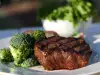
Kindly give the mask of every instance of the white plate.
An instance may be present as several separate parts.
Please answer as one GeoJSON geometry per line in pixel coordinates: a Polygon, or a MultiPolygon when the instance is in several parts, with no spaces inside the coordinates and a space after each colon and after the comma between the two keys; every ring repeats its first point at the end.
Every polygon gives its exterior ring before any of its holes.
{"type": "MultiPolygon", "coordinates": [[[[19,68],[13,66],[12,64],[8,65],[0,64],[0,72],[1,70],[0,75],[10,75],[12,74],[17,75],[15,74],[20,75],[87,75],[96,73],[100,72],[100,61],[99,63],[100,59],[100,30],[98,29],[97,29],[93,31],[93,28],[90,28],[89,31],[87,31],[85,40],[90,44],[92,51],[93,49],[93,54],[91,56],[90,61],[90,65],[87,66],[79,69],[68,71],[70,70],[61,70],[51,71],[47,71],[43,70],[43,68],[39,66],[36,66],[29,69],[19,68]],[[91,32],[92,30],[92,34],[91,32]],[[97,30],[99,31],[96,31],[97,30]]],[[[8,47],[9,45],[9,39],[10,41],[11,37],[6,37],[8,38],[1,39],[0,42],[0,48],[8,47]]],[[[99,27],[100,29],[100,26],[99,27]]]]}

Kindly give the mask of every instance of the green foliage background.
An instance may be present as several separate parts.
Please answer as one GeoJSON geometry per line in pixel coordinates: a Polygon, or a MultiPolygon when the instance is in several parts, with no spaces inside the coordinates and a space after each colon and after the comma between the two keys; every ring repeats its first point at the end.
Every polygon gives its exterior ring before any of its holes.
{"type": "Polygon", "coordinates": [[[87,21],[89,16],[93,15],[92,14],[93,7],[92,4],[91,0],[58,0],[60,1],[56,0],[55,1],[51,0],[40,0],[41,6],[38,11],[37,18],[40,19],[56,20],[59,19],[64,20],[68,20],[74,24],[76,26],[79,21],[87,21]]]}

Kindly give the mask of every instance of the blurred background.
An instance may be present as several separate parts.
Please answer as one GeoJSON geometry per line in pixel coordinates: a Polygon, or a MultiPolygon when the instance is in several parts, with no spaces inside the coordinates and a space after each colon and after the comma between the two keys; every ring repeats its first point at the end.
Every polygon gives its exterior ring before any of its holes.
{"type": "MultiPolygon", "coordinates": [[[[65,3],[66,0],[0,0],[0,35],[3,35],[1,36],[0,37],[0,38],[4,38],[10,36],[11,36],[17,32],[20,32],[23,27],[25,28],[30,27],[41,27],[42,25],[41,21],[39,20],[41,19],[37,19],[37,15],[39,8],[46,8],[47,6],[48,11],[54,7],[54,6],[62,4],[66,4],[65,3]]],[[[93,17],[93,23],[99,23],[100,21],[100,0],[84,0],[87,1],[91,1],[93,4],[95,15],[93,17]]],[[[43,14],[45,14],[44,12],[43,14]]]]}
{"type": "MultiPolygon", "coordinates": [[[[36,16],[38,8],[42,7],[40,6],[45,6],[46,8],[46,5],[52,5],[53,7],[52,3],[56,2],[56,3],[60,4],[58,3],[64,2],[64,0],[0,0],[0,27],[1,31],[3,29],[15,28],[28,27],[32,27],[41,26],[41,24],[37,19],[36,21],[36,16]]],[[[92,1],[95,8],[96,14],[93,19],[93,22],[100,22],[100,13],[99,15],[100,11],[100,0],[90,0],[92,1]]]]}
{"type": "Polygon", "coordinates": [[[0,29],[4,29],[15,28],[25,27],[36,26],[39,24],[36,24],[36,12],[38,5],[38,1],[34,0],[0,0],[0,29]]]}

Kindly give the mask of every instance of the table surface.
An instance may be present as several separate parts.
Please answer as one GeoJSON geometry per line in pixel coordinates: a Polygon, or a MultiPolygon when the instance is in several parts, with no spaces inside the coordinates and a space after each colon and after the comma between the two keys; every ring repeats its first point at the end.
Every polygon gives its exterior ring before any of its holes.
{"type": "MultiPolygon", "coordinates": [[[[34,27],[28,28],[29,27],[26,28],[14,29],[0,30],[0,36],[1,34],[0,39],[6,38],[12,36],[16,33],[24,32],[25,30],[29,30],[34,29],[32,30],[37,29],[44,29],[41,27],[34,27]]],[[[98,30],[98,33],[100,33],[100,23],[95,23],[91,25],[85,32],[91,34],[89,35],[96,34],[98,30]],[[91,32],[91,30],[92,30],[92,31],[91,32]]]]}

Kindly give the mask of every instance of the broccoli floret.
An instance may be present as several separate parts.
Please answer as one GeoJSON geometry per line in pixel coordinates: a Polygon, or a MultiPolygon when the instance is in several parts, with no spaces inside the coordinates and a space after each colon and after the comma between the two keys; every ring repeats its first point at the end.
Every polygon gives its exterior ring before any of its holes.
{"type": "Polygon", "coordinates": [[[33,36],[35,40],[40,40],[45,39],[46,35],[45,37],[45,32],[41,30],[36,30],[33,32],[33,36]]]}
{"type": "Polygon", "coordinates": [[[0,50],[0,61],[3,62],[12,62],[13,60],[13,58],[9,48],[4,48],[0,50]]]}
{"type": "Polygon", "coordinates": [[[14,65],[17,67],[21,67],[21,62],[15,61],[14,60],[14,65]]]}
{"type": "Polygon", "coordinates": [[[36,65],[37,61],[32,58],[28,58],[27,60],[23,61],[23,64],[22,62],[21,67],[28,68],[28,67],[32,67],[32,66],[36,65]]]}
{"type": "Polygon", "coordinates": [[[46,38],[45,33],[44,31],[40,30],[33,30],[35,31],[31,30],[27,30],[23,33],[25,34],[29,34],[33,39],[34,37],[35,41],[37,41],[42,40],[46,38]]]}
{"type": "Polygon", "coordinates": [[[10,44],[9,48],[11,49],[11,53],[14,59],[14,63],[16,66],[20,66],[18,65],[20,64],[29,57],[30,57],[30,55],[34,53],[33,46],[34,48],[34,42],[35,42],[33,38],[28,34],[20,33],[22,34],[15,34],[10,41],[10,44]]]}

